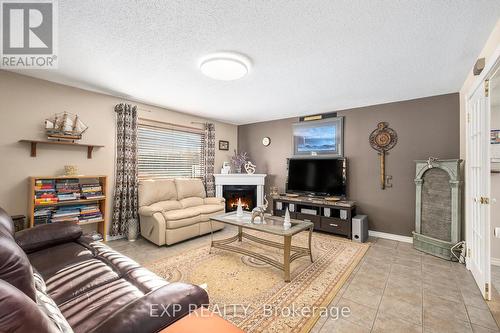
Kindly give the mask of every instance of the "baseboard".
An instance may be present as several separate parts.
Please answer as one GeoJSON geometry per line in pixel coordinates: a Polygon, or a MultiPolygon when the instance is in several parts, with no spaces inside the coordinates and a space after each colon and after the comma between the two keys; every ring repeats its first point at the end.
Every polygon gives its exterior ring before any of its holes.
{"type": "Polygon", "coordinates": [[[382,232],[377,231],[369,230],[369,236],[393,240],[408,243],[413,243],[413,238],[411,237],[393,234],[382,232]]]}
{"type": "Polygon", "coordinates": [[[108,235],[107,237],[107,241],[110,241],[122,239],[127,238],[123,235],[116,236],[112,236],[108,235]]]}
{"type": "Polygon", "coordinates": [[[490,260],[491,265],[498,266],[500,266],[500,258],[495,258],[491,257],[490,260]]]}

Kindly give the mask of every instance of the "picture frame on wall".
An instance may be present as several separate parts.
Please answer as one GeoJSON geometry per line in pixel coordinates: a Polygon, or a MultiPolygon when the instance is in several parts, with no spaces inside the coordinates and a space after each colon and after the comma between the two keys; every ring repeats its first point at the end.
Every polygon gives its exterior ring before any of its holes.
{"type": "Polygon", "coordinates": [[[219,140],[219,150],[221,150],[228,151],[229,149],[229,141],[221,140],[219,140]]]}
{"type": "Polygon", "coordinates": [[[335,117],[314,121],[305,121],[293,124],[293,141],[294,157],[343,157],[343,117],[335,117]]]}
{"type": "Polygon", "coordinates": [[[491,144],[500,144],[500,130],[498,129],[492,129],[491,132],[491,144]]]}

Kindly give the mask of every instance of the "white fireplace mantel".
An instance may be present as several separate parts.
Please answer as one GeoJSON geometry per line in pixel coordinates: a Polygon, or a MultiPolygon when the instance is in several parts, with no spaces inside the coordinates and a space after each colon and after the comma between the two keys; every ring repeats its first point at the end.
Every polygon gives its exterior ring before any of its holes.
{"type": "Polygon", "coordinates": [[[223,185],[255,185],[257,189],[257,205],[263,205],[264,201],[264,187],[266,174],[245,174],[214,174],[215,180],[216,197],[223,197],[223,185]]]}

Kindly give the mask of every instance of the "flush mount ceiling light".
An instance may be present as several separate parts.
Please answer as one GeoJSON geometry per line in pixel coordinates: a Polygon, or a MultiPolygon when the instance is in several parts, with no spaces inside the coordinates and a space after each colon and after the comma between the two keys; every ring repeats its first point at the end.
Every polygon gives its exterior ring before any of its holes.
{"type": "Polygon", "coordinates": [[[249,58],[241,54],[230,52],[221,52],[208,55],[202,58],[199,64],[200,69],[203,74],[213,79],[227,81],[236,80],[242,78],[250,71],[251,63],[249,58]]]}

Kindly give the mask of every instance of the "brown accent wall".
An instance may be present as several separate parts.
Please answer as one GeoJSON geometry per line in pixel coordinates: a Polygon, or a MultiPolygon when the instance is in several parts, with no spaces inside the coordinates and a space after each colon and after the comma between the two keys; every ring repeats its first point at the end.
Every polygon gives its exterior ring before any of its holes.
{"type": "MultiPolygon", "coordinates": [[[[418,99],[339,111],[338,115],[344,116],[344,155],[348,160],[348,197],[358,202],[358,212],[369,215],[369,230],[409,236],[414,229],[415,191],[414,178],[415,168],[414,159],[426,159],[430,156],[444,159],[459,157],[460,142],[459,133],[459,93],[448,94],[418,99]],[[379,158],[376,151],[371,148],[368,142],[368,137],[379,121],[386,121],[398,134],[398,143],[386,158],[386,174],[392,176],[393,187],[385,190],[380,190],[379,179],[379,158]]],[[[240,151],[248,151],[251,160],[257,165],[257,172],[266,173],[266,194],[270,186],[278,186],[280,191],[284,191],[286,176],[286,159],[292,156],[292,137],[291,126],[298,118],[285,119],[238,126],[238,146],[240,151]],[[260,141],[267,135],[271,138],[271,145],[265,148],[260,141]]]]}

